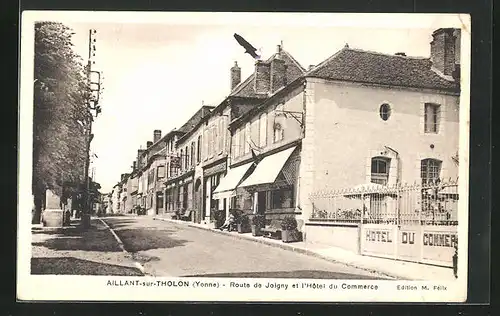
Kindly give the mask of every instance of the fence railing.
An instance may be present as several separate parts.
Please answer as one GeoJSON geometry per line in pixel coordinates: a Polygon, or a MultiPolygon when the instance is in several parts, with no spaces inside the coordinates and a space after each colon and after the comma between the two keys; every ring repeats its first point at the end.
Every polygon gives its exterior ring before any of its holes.
{"type": "Polygon", "coordinates": [[[432,181],[427,183],[401,184],[390,186],[385,186],[377,184],[366,184],[344,189],[314,192],[310,197],[313,209],[310,220],[319,220],[358,223],[382,223],[402,225],[458,225],[457,215],[458,209],[458,181],[450,179],[446,181],[440,180],[432,181]]]}

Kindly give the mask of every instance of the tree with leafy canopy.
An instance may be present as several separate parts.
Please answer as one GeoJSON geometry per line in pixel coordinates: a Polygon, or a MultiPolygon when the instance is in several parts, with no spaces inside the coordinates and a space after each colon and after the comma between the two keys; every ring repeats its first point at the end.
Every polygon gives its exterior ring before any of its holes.
{"type": "Polygon", "coordinates": [[[86,78],[86,69],[83,65],[83,59],[73,51],[72,37],[73,33],[71,29],[61,23],[49,22],[37,22],[35,26],[34,87],[33,166],[32,188],[35,209],[33,223],[38,223],[43,206],[46,189],[50,189],[60,196],[66,196],[81,187],[84,179],[85,162],[87,153],[87,139],[86,132],[91,116],[87,107],[87,102],[90,92],[86,78]],[[73,184],[66,188],[65,183],[73,184]]]}

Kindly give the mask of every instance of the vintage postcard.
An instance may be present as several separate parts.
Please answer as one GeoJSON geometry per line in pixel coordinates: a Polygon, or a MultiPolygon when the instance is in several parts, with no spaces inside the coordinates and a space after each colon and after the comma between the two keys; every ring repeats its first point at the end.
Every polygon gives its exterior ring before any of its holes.
{"type": "Polygon", "coordinates": [[[136,301],[397,302],[463,302],[467,299],[469,115],[471,27],[469,14],[361,14],[24,11],[22,15],[21,48],[20,150],[18,222],[18,299],[22,301],[136,301]]]}

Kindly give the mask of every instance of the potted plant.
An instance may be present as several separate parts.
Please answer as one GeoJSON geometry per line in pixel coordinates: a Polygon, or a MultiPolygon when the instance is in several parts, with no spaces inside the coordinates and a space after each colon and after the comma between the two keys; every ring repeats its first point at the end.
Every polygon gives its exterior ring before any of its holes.
{"type": "Polygon", "coordinates": [[[225,211],[221,210],[215,210],[214,213],[214,228],[217,229],[223,225],[225,220],[225,211]]]}
{"type": "Polygon", "coordinates": [[[262,214],[256,214],[252,219],[251,231],[253,236],[262,236],[262,228],[264,228],[265,224],[265,216],[262,214]]]}
{"type": "Polygon", "coordinates": [[[281,230],[282,241],[286,243],[300,241],[301,239],[301,233],[298,231],[297,226],[297,221],[294,217],[290,216],[286,216],[281,222],[281,226],[282,232],[281,230]]]}
{"type": "Polygon", "coordinates": [[[237,225],[237,229],[238,233],[246,233],[251,232],[250,223],[250,221],[248,215],[244,214],[244,215],[239,216],[236,221],[237,225]]]}

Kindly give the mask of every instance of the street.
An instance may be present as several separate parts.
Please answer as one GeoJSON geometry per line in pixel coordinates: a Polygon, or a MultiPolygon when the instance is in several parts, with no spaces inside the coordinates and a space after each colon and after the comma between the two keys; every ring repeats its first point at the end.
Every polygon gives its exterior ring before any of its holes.
{"type": "Polygon", "coordinates": [[[125,249],[132,254],[132,258],[143,265],[147,274],[157,276],[236,277],[291,278],[360,279],[383,278],[373,273],[350,267],[340,263],[334,263],[306,255],[262,244],[227,236],[177,223],[154,220],[149,217],[117,217],[103,219],[111,227],[123,242],[125,249]]]}

